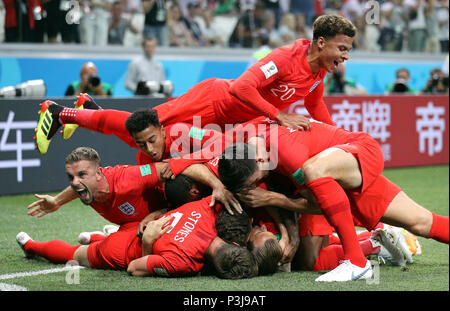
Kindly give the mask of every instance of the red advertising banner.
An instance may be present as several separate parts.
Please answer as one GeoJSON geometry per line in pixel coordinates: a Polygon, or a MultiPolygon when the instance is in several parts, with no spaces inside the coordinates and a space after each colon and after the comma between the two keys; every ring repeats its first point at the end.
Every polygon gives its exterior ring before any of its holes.
{"type": "MultiPolygon", "coordinates": [[[[323,98],[333,120],[337,126],[350,131],[363,131],[368,133],[380,143],[385,160],[385,167],[419,166],[426,165],[449,164],[449,96],[432,95],[434,96],[330,96],[323,98]]],[[[303,105],[303,101],[299,101],[283,112],[309,115],[303,105]]]]}

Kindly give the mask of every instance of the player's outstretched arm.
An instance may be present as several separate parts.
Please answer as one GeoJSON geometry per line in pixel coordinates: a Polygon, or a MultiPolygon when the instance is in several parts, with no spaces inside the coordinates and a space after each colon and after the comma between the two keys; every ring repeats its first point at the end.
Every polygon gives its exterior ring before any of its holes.
{"type": "Polygon", "coordinates": [[[75,191],[69,186],[54,197],[49,195],[41,195],[35,194],[35,197],[40,199],[30,204],[27,208],[28,210],[28,215],[32,216],[36,216],[39,218],[44,216],[49,213],[55,212],[57,210],[63,205],[77,198],[75,191]]]}
{"type": "Polygon", "coordinates": [[[287,210],[299,213],[317,214],[321,214],[320,209],[314,204],[313,204],[307,199],[303,197],[293,198],[288,197],[281,193],[266,190],[259,187],[254,188],[244,193],[239,193],[238,196],[241,201],[248,207],[255,208],[267,206],[279,207],[287,210]]]}

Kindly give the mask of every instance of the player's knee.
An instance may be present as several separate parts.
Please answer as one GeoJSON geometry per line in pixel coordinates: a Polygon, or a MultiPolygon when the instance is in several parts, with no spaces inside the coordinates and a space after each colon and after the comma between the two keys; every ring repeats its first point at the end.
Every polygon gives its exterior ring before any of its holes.
{"type": "Polygon", "coordinates": [[[312,158],[312,159],[307,160],[304,164],[302,168],[303,176],[304,181],[307,182],[323,177],[327,176],[327,173],[323,165],[320,165],[319,161],[312,158]]]}

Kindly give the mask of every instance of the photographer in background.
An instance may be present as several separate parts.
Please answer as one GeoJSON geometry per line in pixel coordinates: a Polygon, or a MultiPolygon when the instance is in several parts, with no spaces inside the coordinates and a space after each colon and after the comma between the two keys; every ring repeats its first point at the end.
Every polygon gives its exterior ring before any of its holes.
{"type": "Polygon", "coordinates": [[[327,76],[327,80],[324,85],[324,92],[328,95],[339,95],[343,94],[348,95],[366,95],[367,91],[362,85],[358,83],[354,80],[350,78],[346,77],[346,68],[344,63],[339,63],[338,67],[333,72],[333,73],[327,76]]]}
{"type": "Polygon", "coordinates": [[[449,89],[449,77],[445,75],[444,74],[442,70],[438,68],[436,68],[431,70],[430,74],[430,78],[428,79],[425,87],[422,91],[423,93],[428,94],[438,94],[447,93],[448,95],[449,89]]]}
{"type": "Polygon", "coordinates": [[[94,63],[90,62],[86,62],[81,68],[80,77],[80,81],[74,81],[68,86],[64,95],[67,96],[77,96],[83,93],[87,93],[94,96],[113,96],[113,87],[109,84],[101,81],[100,77],[99,77],[97,68],[94,63]]]}
{"type": "Polygon", "coordinates": [[[161,63],[155,60],[153,56],[157,45],[156,39],[151,37],[144,38],[142,46],[144,51],[142,56],[131,61],[128,68],[125,79],[125,87],[132,92],[137,95],[142,95],[137,93],[139,82],[148,82],[146,81],[163,82],[165,79],[165,74],[164,69],[161,63]]]}
{"type": "Polygon", "coordinates": [[[392,83],[388,85],[387,85],[385,94],[413,94],[417,93],[417,91],[411,87],[409,85],[410,77],[410,73],[408,69],[406,68],[399,68],[396,72],[396,80],[392,83]]]}

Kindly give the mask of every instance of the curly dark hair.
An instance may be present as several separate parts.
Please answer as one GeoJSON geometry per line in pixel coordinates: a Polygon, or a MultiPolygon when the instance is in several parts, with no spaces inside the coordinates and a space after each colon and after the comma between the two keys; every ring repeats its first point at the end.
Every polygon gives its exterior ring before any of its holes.
{"type": "Polygon", "coordinates": [[[239,193],[245,186],[245,184],[248,179],[257,169],[257,163],[255,157],[256,152],[254,147],[251,144],[237,143],[225,149],[218,163],[218,172],[222,182],[227,189],[233,193],[239,193]]]}
{"type": "Polygon", "coordinates": [[[331,39],[340,34],[342,34],[352,38],[356,35],[356,28],[351,21],[341,16],[332,14],[330,15],[321,15],[314,21],[313,26],[313,41],[315,41],[320,37],[327,39],[331,39]]]}
{"type": "Polygon", "coordinates": [[[242,246],[246,246],[249,234],[251,230],[251,222],[248,214],[244,211],[240,214],[235,211],[233,215],[229,214],[227,210],[223,208],[216,219],[215,224],[218,236],[227,242],[234,242],[242,246]]]}
{"type": "Polygon", "coordinates": [[[140,132],[144,130],[150,126],[161,127],[161,125],[158,116],[157,111],[150,108],[140,108],[128,117],[125,123],[125,126],[131,136],[136,133],[140,132]]]}

